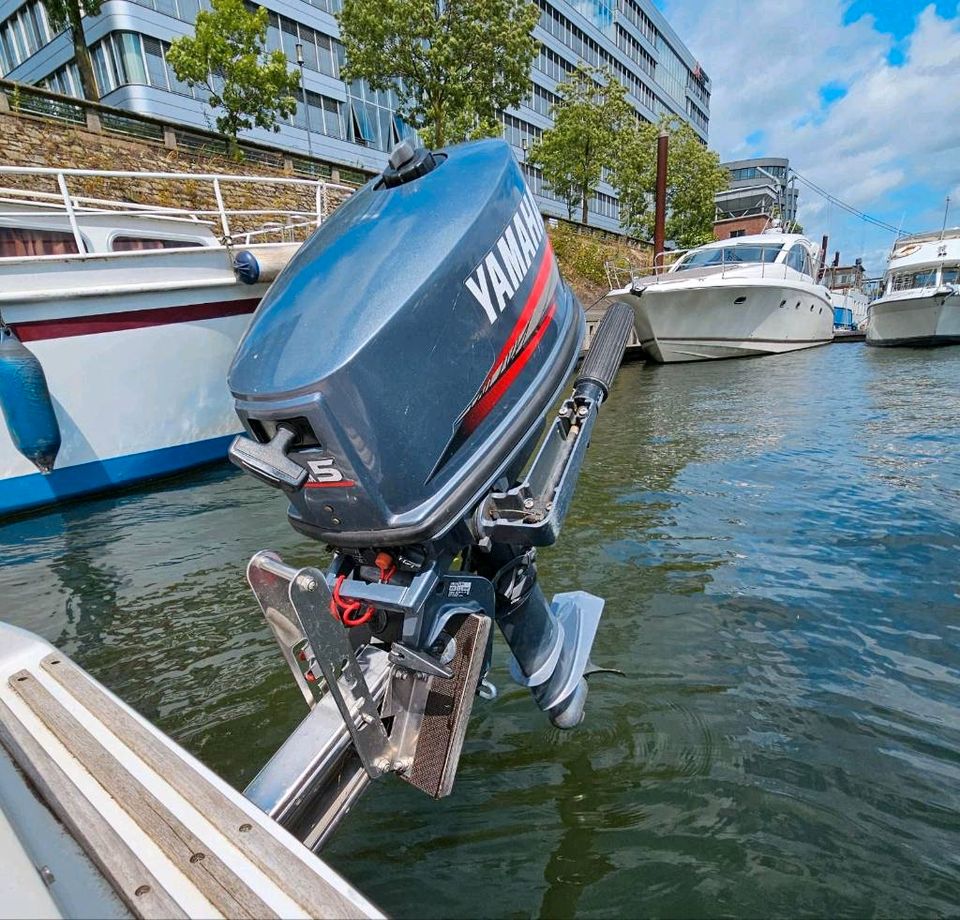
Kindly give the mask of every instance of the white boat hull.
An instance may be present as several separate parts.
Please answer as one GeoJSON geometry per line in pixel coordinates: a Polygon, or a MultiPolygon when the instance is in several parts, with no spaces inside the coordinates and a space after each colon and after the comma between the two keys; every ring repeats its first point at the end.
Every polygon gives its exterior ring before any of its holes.
{"type": "Polygon", "coordinates": [[[960,344],[960,296],[942,292],[919,296],[906,296],[898,298],[882,298],[871,305],[866,340],[868,344],[876,346],[928,346],[960,344]]]}
{"type": "Polygon", "coordinates": [[[668,363],[778,354],[828,343],[833,339],[833,311],[829,300],[810,286],[790,286],[783,283],[730,283],[723,281],[698,285],[649,284],[642,292],[612,295],[631,303],[634,309],[637,336],[648,358],[659,363],[668,363]]]}
{"type": "Polygon", "coordinates": [[[43,367],[63,441],[53,471],[44,475],[16,449],[5,425],[0,425],[0,516],[180,471],[197,465],[224,459],[230,440],[241,429],[226,382],[227,372],[239,341],[267,285],[227,284],[219,287],[104,296],[91,305],[89,297],[4,310],[5,318],[43,367]]]}

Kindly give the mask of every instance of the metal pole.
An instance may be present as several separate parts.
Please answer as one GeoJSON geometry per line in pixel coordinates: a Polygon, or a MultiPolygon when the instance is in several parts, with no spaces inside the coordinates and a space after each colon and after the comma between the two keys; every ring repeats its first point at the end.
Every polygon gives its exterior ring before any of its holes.
{"type": "Polygon", "coordinates": [[[947,221],[950,203],[950,197],[946,196],[945,207],[943,222],[940,239],[942,241],[944,237],[947,221]]]}
{"type": "Polygon", "coordinates": [[[665,224],[667,173],[668,136],[663,130],[658,137],[657,146],[657,163],[655,201],[654,262],[655,266],[657,257],[663,253],[665,245],[665,224]]]}
{"type": "Polygon", "coordinates": [[[219,178],[213,179],[213,186],[215,198],[217,204],[220,217],[222,230],[224,237],[224,244],[230,247],[232,240],[228,220],[220,185],[219,178]]]}
{"type": "Polygon", "coordinates": [[[297,63],[300,69],[300,81],[301,89],[305,111],[305,115],[308,149],[308,154],[313,158],[312,141],[312,133],[309,106],[304,80],[304,66],[303,47],[301,42],[296,44],[296,51],[297,63]]]}
{"type": "Polygon", "coordinates": [[[86,247],[81,233],[78,224],[72,202],[69,195],[64,175],[62,172],[57,172],[57,178],[58,186],[63,198],[65,208],[73,235],[78,249],[78,253],[82,254],[86,253],[86,247]]]}

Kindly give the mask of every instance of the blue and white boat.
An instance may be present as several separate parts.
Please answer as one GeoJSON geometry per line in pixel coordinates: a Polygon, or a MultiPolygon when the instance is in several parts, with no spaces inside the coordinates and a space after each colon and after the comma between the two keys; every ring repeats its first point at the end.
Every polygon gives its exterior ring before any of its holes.
{"type": "Polygon", "coordinates": [[[310,180],[0,167],[0,181],[13,187],[42,177],[55,192],[0,187],[0,516],[168,474],[225,457],[229,441],[240,429],[225,380],[234,351],[271,279],[330,208],[351,190],[310,180]],[[210,193],[210,208],[192,211],[91,197],[88,189],[110,187],[173,183],[197,196],[204,184],[210,193]],[[235,271],[234,259],[241,248],[250,253],[246,284],[235,271]],[[245,187],[244,208],[229,210],[224,201],[245,187]],[[250,209],[250,189],[265,204],[250,209]],[[84,197],[69,190],[67,182],[88,192],[84,197]]]}

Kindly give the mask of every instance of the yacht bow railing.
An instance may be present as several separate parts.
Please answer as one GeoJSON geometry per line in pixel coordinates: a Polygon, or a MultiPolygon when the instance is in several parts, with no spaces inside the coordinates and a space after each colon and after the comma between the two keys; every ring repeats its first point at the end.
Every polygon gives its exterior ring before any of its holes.
{"type": "MultiPolygon", "coordinates": [[[[699,247],[683,249],[669,250],[657,254],[654,258],[652,272],[644,274],[631,266],[610,262],[604,263],[610,290],[621,290],[640,281],[644,287],[653,284],[659,284],[669,272],[679,258],[699,247]],[[668,265],[667,258],[672,260],[668,265]]],[[[721,259],[715,264],[696,266],[701,269],[720,269],[710,273],[724,279],[727,271],[751,265],[760,265],[760,278],[784,279],[788,277],[787,270],[794,268],[785,262],[769,262],[763,259],[756,261],[739,260],[729,261],[725,259],[721,249],[721,259]]]]}
{"type": "Polygon", "coordinates": [[[193,222],[206,225],[224,247],[254,243],[303,241],[354,189],[350,186],[304,178],[200,173],[67,169],[21,166],[0,166],[0,217],[22,216],[24,212],[10,206],[30,204],[66,215],[80,255],[88,253],[78,220],[87,215],[111,215],[117,217],[140,217],[193,222]]]}

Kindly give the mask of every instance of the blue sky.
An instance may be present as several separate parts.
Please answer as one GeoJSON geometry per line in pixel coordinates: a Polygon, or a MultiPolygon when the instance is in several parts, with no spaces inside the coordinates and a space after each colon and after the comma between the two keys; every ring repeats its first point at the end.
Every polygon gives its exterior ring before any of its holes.
{"type": "MultiPolygon", "coordinates": [[[[709,74],[712,82],[710,145],[725,159],[757,155],[787,156],[798,173],[840,198],[906,232],[940,227],[946,195],[952,196],[950,224],[960,224],[960,0],[656,0],[670,22],[709,74]]],[[[829,233],[831,250],[840,249],[845,262],[862,256],[872,274],[881,272],[894,234],[868,225],[801,185],[799,218],[812,238],[829,233]]]]}

